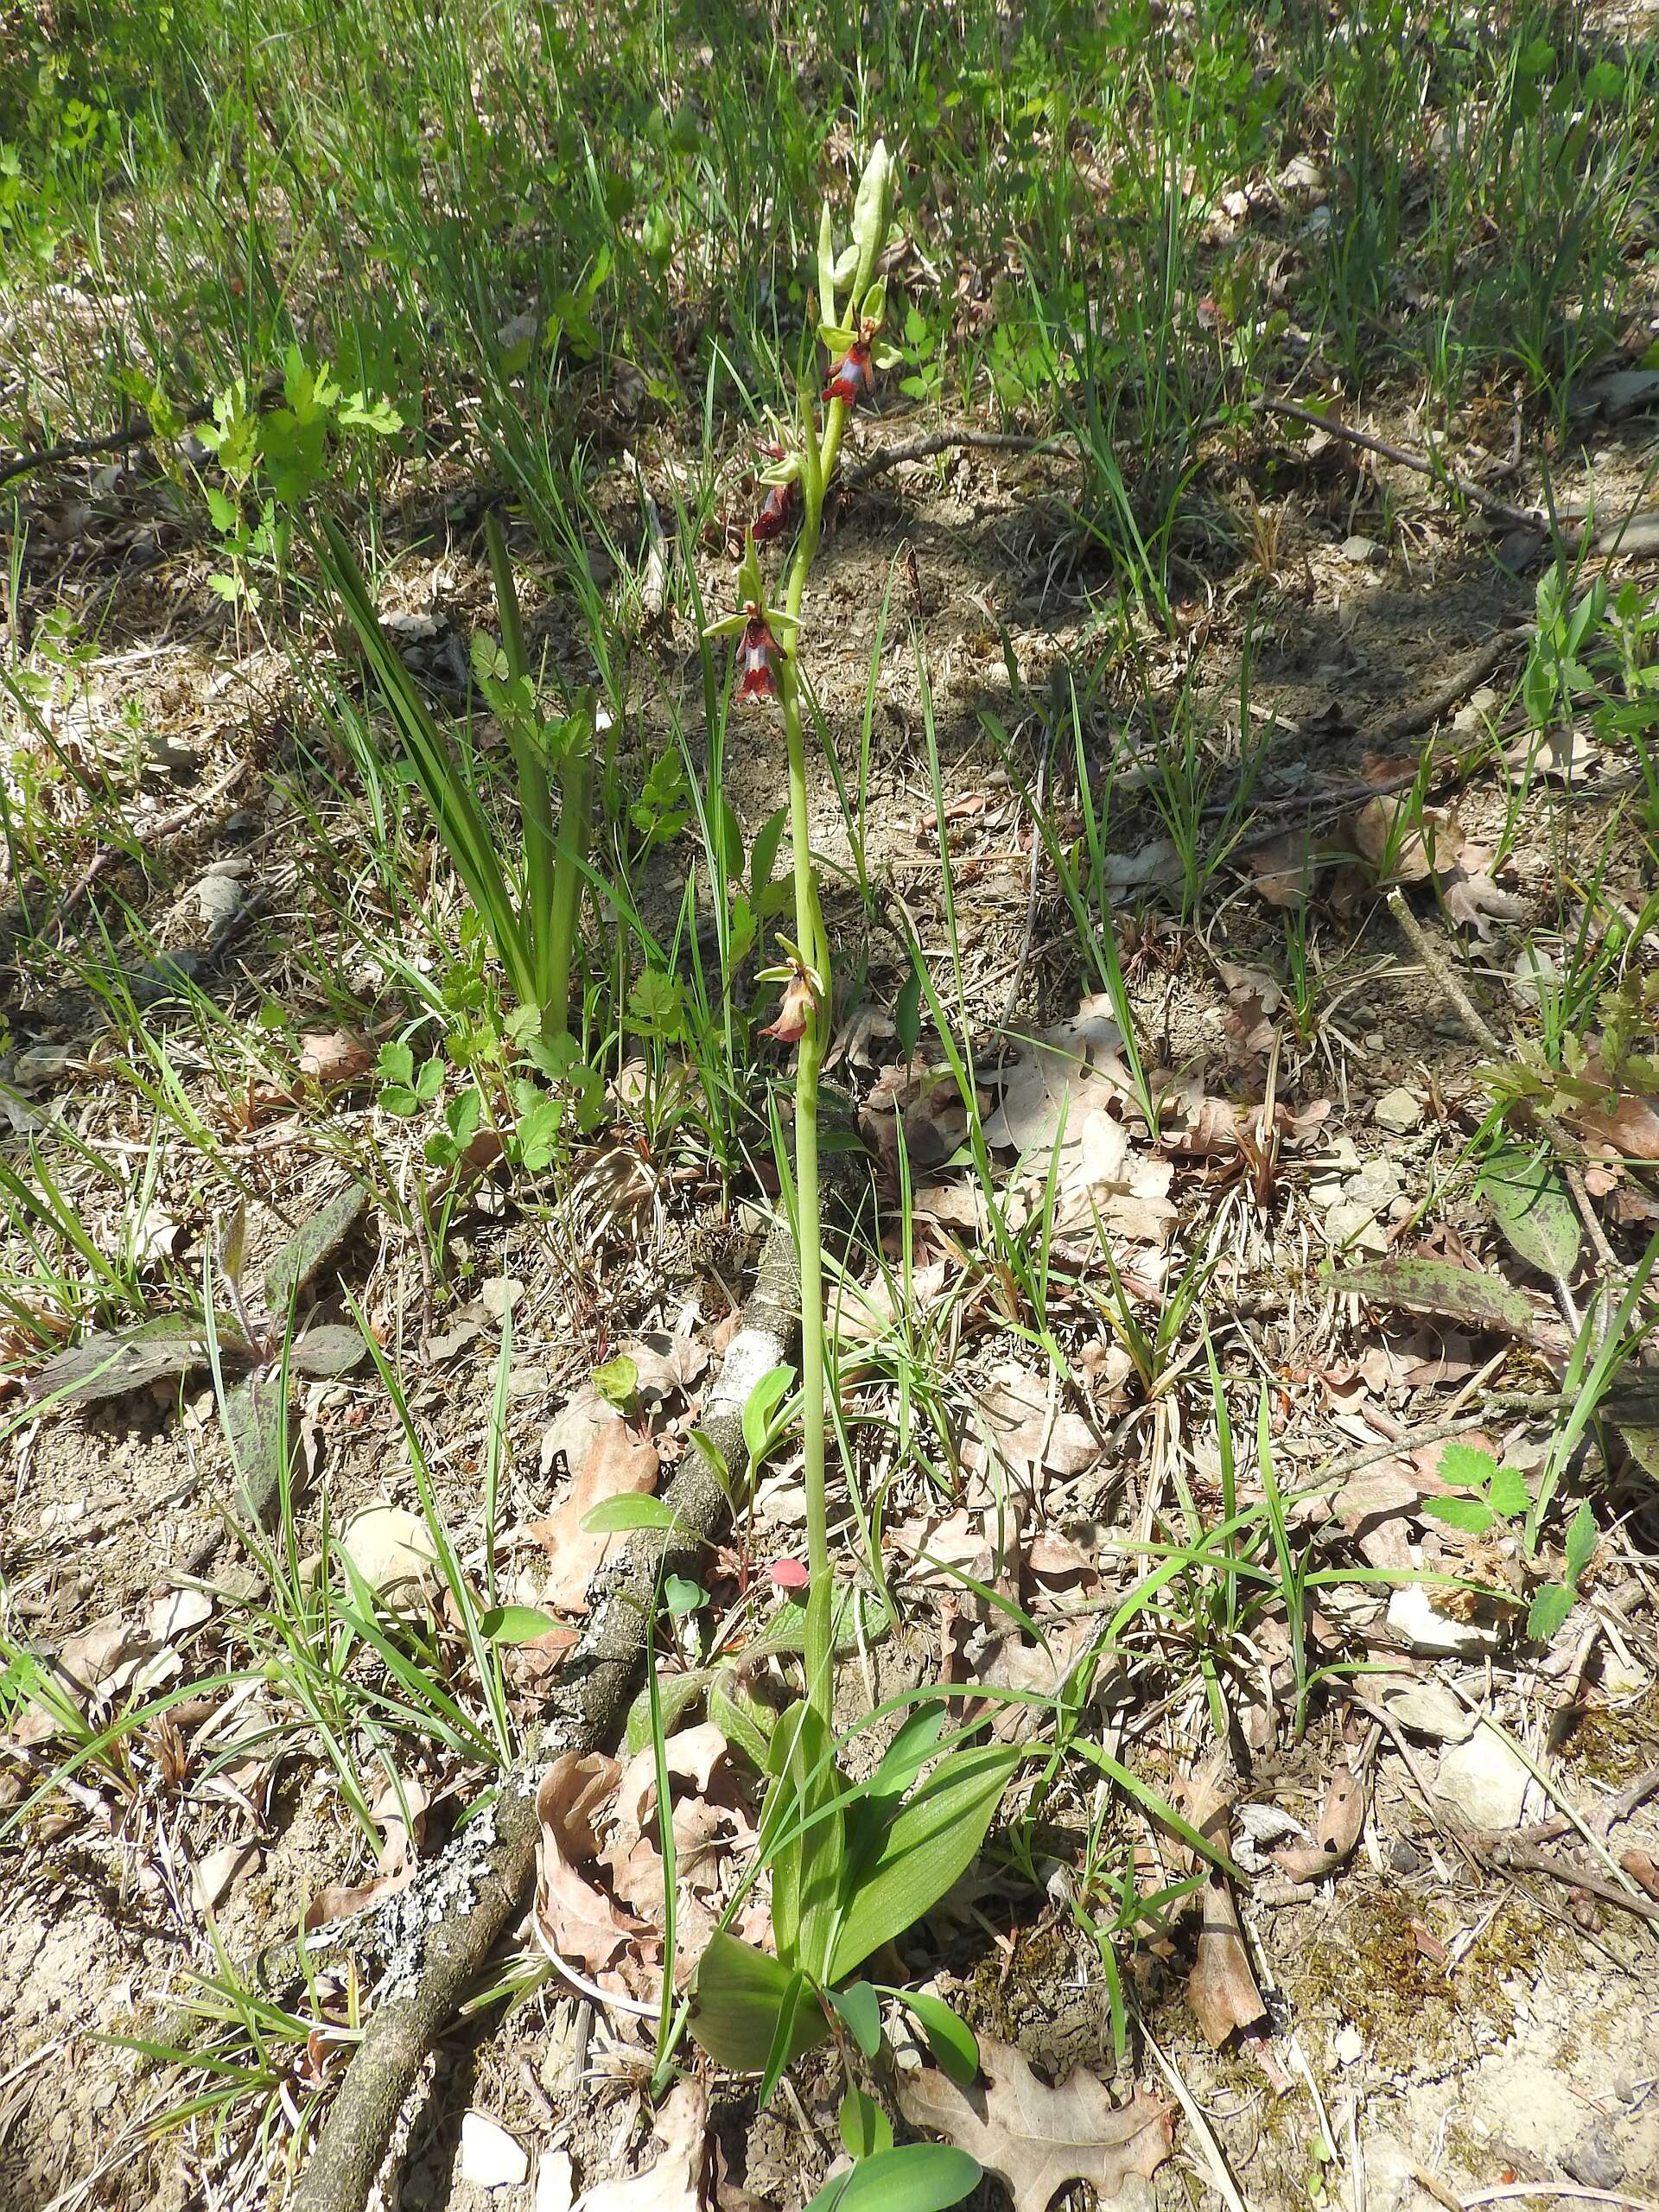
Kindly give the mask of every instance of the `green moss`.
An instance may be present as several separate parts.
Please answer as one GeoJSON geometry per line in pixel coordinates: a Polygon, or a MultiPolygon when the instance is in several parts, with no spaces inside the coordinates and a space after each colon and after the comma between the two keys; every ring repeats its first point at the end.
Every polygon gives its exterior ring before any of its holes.
{"type": "Polygon", "coordinates": [[[1391,1890],[1370,1889],[1358,1892],[1337,1920],[1284,1961],[1285,1990],[1298,2014],[1332,2025],[1339,2018],[1355,2025],[1383,2065],[1413,2069],[1446,2058],[1467,2056],[1471,2024],[1484,2018],[1506,2029],[1513,2010],[1503,1984],[1518,1974],[1534,1973],[1541,1948],[1549,1939],[1548,1923],[1519,1897],[1509,1898],[1457,1967],[1449,1972],[1421,1948],[1413,1923],[1438,1936],[1427,1905],[1391,1890]]]}
{"type": "Polygon", "coordinates": [[[1573,1778],[1584,1777],[1615,1789],[1630,1782],[1652,1764],[1659,1740],[1659,1684],[1650,1685],[1635,1705],[1618,1712],[1597,1704],[1587,1708],[1577,1723],[1563,1751],[1563,1764],[1573,1778]]]}

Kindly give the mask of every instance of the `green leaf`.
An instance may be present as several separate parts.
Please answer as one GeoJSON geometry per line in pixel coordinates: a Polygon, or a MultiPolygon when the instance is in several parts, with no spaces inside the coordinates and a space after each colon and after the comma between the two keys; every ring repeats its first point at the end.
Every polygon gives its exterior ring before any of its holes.
{"type": "Polygon", "coordinates": [[[636,1360],[626,1354],[620,1354],[592,1370],[591,1381],[599,1395],[619,1411],[626,1413],[634,1402],[638,1392],[639,1375],[636,1360]]]}
{"type": "Polygon", "coordinates": [[[1500,1472],[1496,1460],[1488,1452],[1466,1444],[1453,1442],[1445,1446],[1437,1471],[1446,1482],[1459,1487],[1487,1489],[1500,1472]]]}
{"type": "Polygon", "coordinates": [[[688,1577],[671,1573],[664,1581],[664,1597],[671,1615],[677,1618],[683,1618],[696,1611],[707,1602],[707,1593],[700,1585],[688,1577]]]}
{"type": "Polygon", "coordinates": [[[952,2145],[918,2143],[883,2151],[859,2162],[848,2175],[835,2177],[813,2199],[805,2212],[942,2212],[963,2201],[979,2183],[982,2171],[976,2159],[952,2145]]]}
{"type": "Polygon", "coordinates": [[[1427,1515],[1455,1529],[1477,1535],[1484,1534],[1493,1525],[1495,1516],[1491,1507],[1483,1500],[1470,1498],[1452,1498],[1433,1497],[1422,1500],[1422,1509],[1427,1515]]]}
{"type": "Polygon", "coordinates": [[[898,1813],[882,1837],[874,1860],[858,1874],[833,1951],[829,1980],[837,1982],[882,1944],[908,1929],[947,1892],[974,1860],[1010,1778],[1024,1756],[1016,1745],[995,1745],[949,1754],[898,1813]]]}
{"type": "Polygon", "coordinates": [[[412,1047],[406,1040],[390,1040],[381,1046],[377,1061],[377,1072],[385,1083],[407,1087],[413,1085],[415,1063],[412,1047]]]}
{"type": "Polygon", "coordinates": [[[736,1670],[724,1670],[716,1674],[708,1688],[708,1716],[733,1745],[760,1771],[765,1771],[777,1713],[747,1689],[736,1670]]]}
{"type": "Polygon", "coordinates": [[[512,1645],[524,1644],[565,1624],[534,1606],[512,1605],[488,1609],[480,1618],[480,1629],[486,1639],[493,1643],[512,1645]]]}
{"type": "Polygon", "coordinates": [[[733,1484],[730,1466],[718,1445],[701,1428],[690,1431],[689,1438],[690,1446],[709,1468],[729,1498],[732,1494],[733,1484]]]}
{"type": "Polygon", "coordinates": [[[942,1999],[917,1991],[894,1990],[885,1993],[895,1995],[917,2022],[938,2065],[958,2087],[968,2088],[979,2073],[980,2057],[977,2042],[971,2028],[942,1999]]]}
{"type": "Polygon", "coordinates": [[[1506,1242],[1524,1262],[1550,1277],[1570,1274],[1578,1262],[1581,1247],[1581,1226],[1560,1172],[1547,1149],[1506,1144],[1495,1147],[1482,1166],[1475,1185],[1506,1242]]]}
{"type": "Polygon", "coordinates": [[[820,1980],[838,1980],[842,1975],[826,1971],[836,1926],[838,1898],[846,1861],[844,1816],[838,1802],[842,1781],[834,1763],[832,1741],[821,1715],[803,1700],[788,1708],[772,1732],[767,1763],[775,1780],[761,1820],[761,1849],[771,1859],[774,1931],[779,1958],[801,1962],[820,1980]]]}
{"type": "Polygon", "coordinates": [[[274,1313],[284,1313],[291,1300],[308,1290],[317,1274],[352,1235],[369,1207],[369,1193],[361,1186],[347,1184],[305,1222],[270,1259],[263,1273],[262,1286],[266,1303],[274,1313]]]}
{"type": "Polygon", "coordinates": [[[783,833],[787,821],[787,809],[779,806],[767,819],[757,834],[750,855],[749,868],[751,893],[757,903],[771,882],[783,833]]]}
{"type": "MultiPolygon", "coordinates": [[[[709,1669],[695,1669],[683,1675],[658,1675],[658,1702],[664,1732],[671,1733],[676,1725],[700,1700],[709,1685],[709,1669]]],[[[629,1707],[625,1730],[626,1748],[630,1756],[636,1754],[653,1741],[649,1686],[639,1693],[629,1707]]]]}
{"type": "Polygon", "coordinates": [[[771,1440],[772,1416],[795,1382],[794,1368],[781,1364],[760,1376],[747,1396],[742,1413],[742,1432],[752,1463],[760,1463],[771,1440]]]}
{"type": "Polygon", "coordinates": [[[1581,1575],[1593,1556],[1597,1545],[1598,1533],[1592,1511],[1587,1499],[1581,1502],[1569,1528],[1566,1541],[1566,1565],[1567,1579],[1575,1589],[1581,1575]]]}
{"type": "Polygon", "coordinates": [[[623,1533],[641,1529],[665,1529],[673,1524],[674,1515],[665,1501],[654,1497],[634,1493],[624,1493],[598,1501],[582,1517],[581,1526],[588,1534],[623,1533]]]}
{"type": "Polygon", "coordinates": [[[817,2006],[810,2005],[809,1980],[798,1966],[791,1974],[789,1985],[777,2013],[772,2038],[756,2102],[763,2109],[771,2098],[792,2055],[791,2047],[797,2022],[804,2011],[819,2011],[817,2006]]]}
{"type": "Polygon", "coordinates": [[[893,2148],[893,2133],[890,2121],[875,2100],[856,2084],[849,2085],[840,2107],[839,2130],[845,2150],[855,2160],[862,2160],[893,2148]]]}
{"type": "MultiPolygon", "coordinates": [[[[779,2017],[796,1978],[779,1960],[721,1930],[709,1938],[691,1985],[690,2031],[698,2044],[716,2063],[744,2072],[760,2073],[771,2056],[779,2017]]],[[[798,2010],[789,2044],[790,2058],[798,2057],[828,2037],[831,2028],[823,2009],[815,2004],[798,2010]]]]}
{"type": "Polygon", "coordinates": [[[1494,1469],[1487,1495],[1488,1501],[1497,1514],[1504,1519],[1514,1520],[1523,1517],[1529,1509],[1531,1500],[1525,1477],[1520,1470],[1508,1465],[1494,1469]]]}
{"type": "Polygon", "coordinates": [[[1575,1592],[1565,1585],[1551,1583],[1542,1586],[1534,1596],[1528,1615],[1527,1633],[1530,1639],[1540,1642],[1551,1642],[1569,1615],[1575,1601],[1575,1592]]]}
{"type": "Polygon", "coordinates": [[[857,2048],[866,2059],[874,2058],[881,2043],[880,1999],[875,1987],[863,1980],[829,1993],[830,2002],[846,2024],[857,2048]]]}
{"type": "Polygon", "coordinates": [[[1529,1343],[1548,1342],[1553,1349],[1559,1345],[1558,1332],[1541,1325],[1527,1295],[1489,1272],[1411,1255],[1392,1256],[1338,1272],[1326,1278],[1332,1289],[1347,1294],[1357,1294],[1374,1303],[1455,1319],[1466,1328],[1490,1329],[1529,1343]]]}

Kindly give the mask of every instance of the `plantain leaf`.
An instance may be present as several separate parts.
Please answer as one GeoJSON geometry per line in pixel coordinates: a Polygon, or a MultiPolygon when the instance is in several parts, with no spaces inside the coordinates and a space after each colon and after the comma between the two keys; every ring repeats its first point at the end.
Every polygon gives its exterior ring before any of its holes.
{"type": "Polygon", "coordinates": [[[300,1227],[269,1261],[263,1275],[263,1289],[268,1306],[278,1316],[285,1313],[291,1300],[307,1290],[322,1266],[338,1251],[369,1208],[369,1193],[358,1185],[347,1185],[300,1227]]]}
{"type": "Polygon", "coordinates": [[[1496,1147],[1479,1169],[1476,1186],[1510,1248],[1528,1265],[1549,1276],[1571,1274],[1581,1250],[1581,1225],[1560,1170],[1547,1149],[1506,1144],[1496,1147]]]}
{"type": "MultiPolygon", "coordinates": [[[[699,1962],[692,1985],[690,2031],[699,2044],[716,2063],[744,2072],[761,2073],[772,2056],[779,2024],[798,1977],[776,1958],[720,1930],[711,1937],[699,1962]]],[[[830,2021],[817,2002],[798,2005],[789,2037],[788,2051],[791,2061],[829,2037],[830,2021]]]]}
{"type": "Polygon", "coordinates": [[[1017,1745],[994,1745],[949,1754],[898,1812],[882,1837],[873,1861],[860,1870],[849,1869],[853,1883],[832,1955],[829,1980],[837,1982],[883,1943],[912,1925],[949,1891],[975,1859],[1010,1778],[1024,1757],[1017,1745]]]}

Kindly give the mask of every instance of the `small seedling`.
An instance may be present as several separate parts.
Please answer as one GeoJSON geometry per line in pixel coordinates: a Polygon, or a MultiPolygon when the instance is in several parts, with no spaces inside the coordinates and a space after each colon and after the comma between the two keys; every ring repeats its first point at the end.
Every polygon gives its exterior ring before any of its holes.
{"type": "MultiPolygon", "coordinates": [[[[1523,1472],[1516,1468],[1499,1465],[1490,1453],[1471,1446],[1454,1443],[1446,1446],[1439,1471],[1459,1495],[1425,1499],[1423,1511],[1447,1527],[1478,1538],[1499,1527],[1524,1525],[1534,1502],[1523,1472]]],[[[1548,1641],[1559,1630],[1577,1597],[1580,1580],[1593,1555],[1598,1537],[1593,1515],[1587,1500],[1581,1502],[1567,1531],[1565,1551],[1565,1581],[1546,1582],[1536,1589],[1529,1609],[1528,1635],[1535,1640],[1548,1641]]]]}

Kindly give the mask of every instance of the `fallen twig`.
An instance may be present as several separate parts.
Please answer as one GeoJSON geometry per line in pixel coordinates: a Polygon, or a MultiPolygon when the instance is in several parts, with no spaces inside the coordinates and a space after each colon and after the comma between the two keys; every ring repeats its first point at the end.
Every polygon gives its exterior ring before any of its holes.
{"type": "MultiPolygon", "coordinates": [[[[1401,886],[1391,886],[1387,895],[1390,912],[1473,1040],[1497,1059],[1503,1058],[1503,1047],[1412,911],[1401,886]]],[[[1557,1147],[1565,1179],[1605,1276],[1617,1275],[1619,1265],[1589,1197],[1579,1165],[1586,1157],[1585,1147],[1556,1117],[1523,1100],[1517,1102],[1517,1110],[1557,1147]]],[[[1572,1310],[1571,1293],[1566,1293],[1566,1305],[1572,1310]]]]}
{"type": "Polygon", "coordinates": [[[1542,1874],[1652,1923],[1659,1923],[1659,1902],[1630,1893],[1617,1884],[1533,1845],[1500,1840],[1477,1847],[1491,1866],[1508,1871],[1542,1874]]]}
{"type": "MultiPolygon", "coordinates": [[[[614,1740],[642,1670],[660,1574],[693,1570],[730,1515],[729,1501],[702,1454],[688,1454],[665,1497],[676,1517],[670,1531],[642,1531],[617,1565],[603,1567],[589,1588],[588,1631],[566,1662],[556,1694],[530,1743],[502,1779],[493,1803],[477,1815],[410,1886],[352,1923],[325,1927],[260,1953],[245,1971],[253,1986],[273,1992],[346,1954],[379,1961],[385,1970],[377,2002],[295,2193],[296,2212],[360,2212],[385,2157],[399,2109],[427,2055],[476,1981],[493,1946],[520,1909],[536,1863],[536,1789],[547,1760],[559,1751],[589,1750],[614,1740]]],[[[741,1327],[727,1350],[701,1421],[739,1481],[748,1465],[741,1414],[755,1381],[785,1361],[796,1323],[794,1246],[785,1224],[768,1237],[741,1327]]],[[[181,2007],[155,2028],[149,2040],[160,2045],[187,2046],[194,2020],[181,2007]]]]}
{"type": "Polygon", "coordinates": [[[1074,451],[1076,446],[1071,439],[958,428],[929,434],[880,448],[855,466],[842,467],[839,480],[846,486],[855,487],[898,466],[962,448],[1046,454],[1074,451]]]}

